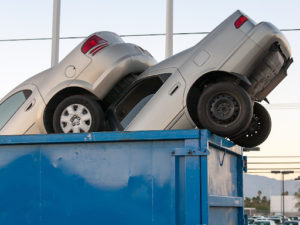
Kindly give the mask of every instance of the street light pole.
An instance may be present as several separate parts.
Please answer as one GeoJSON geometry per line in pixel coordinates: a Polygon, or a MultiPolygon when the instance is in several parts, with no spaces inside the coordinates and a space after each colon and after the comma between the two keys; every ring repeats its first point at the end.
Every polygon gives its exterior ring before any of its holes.
{"type": "Polygon", "coordinates": [[[282,214],[284,220],[284,194],[285,196],[284,191],[284,174],[287,174],[294,173],[294,171],[271,171],[271,173],[275,173],[276,174],[281,173],[282,175],[282,191],[283,189],[282,196],[282,214]]]}
{"type": "Polygon", "coordinates": [[[284,195],[285,197],[284,190],[284,173],[282,173],[282,182],[283,180],[282,184],[283,194],[282,193],[283,202],[282,200],[283,204],[283,215],[282,213],[284,219],[284,195]]]}
{"type": "Polygon", "coordinates": [[[168,58],[172,56],[173,54],[173,0],[167,0],[166,19],[166,45],[165,54],[165,58],[168,58]]]}
{"type": "Polygon", "coordinates": [[[51,63],[51,67],[53,67],[57,65],[58,64],[59,54],[59,40],[60,22],[60,10],[61,0],[53,0],[53,18],[52,37],[52,46],[51,63]]]}

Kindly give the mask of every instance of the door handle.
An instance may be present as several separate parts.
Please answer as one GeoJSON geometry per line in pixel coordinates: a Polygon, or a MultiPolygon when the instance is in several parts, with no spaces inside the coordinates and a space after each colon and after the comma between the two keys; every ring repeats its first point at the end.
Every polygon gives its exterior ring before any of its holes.
{"type": "Polygon", "coordinates": [[[181,85],[180,81],[179,83],[178,81],[171,89],[169,92],[169,95],[173,95],[178,89],[181,85]]]}
{"type": "Polygon", "coordinates": [[[29,111],[32,107],[33,109],[34,104],[35,106],[36,100],[34,99],[32,100],[31,101],[27,106],[25,109],[25,111],[29,111]]]}

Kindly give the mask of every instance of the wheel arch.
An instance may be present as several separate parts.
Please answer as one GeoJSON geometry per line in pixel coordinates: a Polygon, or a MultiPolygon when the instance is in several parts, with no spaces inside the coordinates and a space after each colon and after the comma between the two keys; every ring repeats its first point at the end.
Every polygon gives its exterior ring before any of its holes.
{"type": "Polygon", "coordinates": [[[54,133],[53,125],[52,120],[53,122],[53,116],[57,105],[63,100],[68,97],[75,95],[81,95],[89,97],[95,100],[102,106],[99,98],[89,91],[83,88],[79,87],[69,87],[64,89],[63,89],[58,92],[50,99],[45,108],[43,115],[43,120],[45,129],[48,134],[50,133],[54,133]]]}
{"type": "Polygon", "coordinates": [[[250,81],[247,78],[247,77],[241,74],[226,72],[228,71],[211,71],[199,77],[193,84],[189,90],[187,95],[186,104],[187,110],[191,118],[198,128],[203,128],[200,122],[199,121],[197,114],[197,104],[200,96],[204,89],[210,85],[217,82],[226,81],[232,82],[238,84],[242,81],[247,84],[251,85],[250,81]]]}

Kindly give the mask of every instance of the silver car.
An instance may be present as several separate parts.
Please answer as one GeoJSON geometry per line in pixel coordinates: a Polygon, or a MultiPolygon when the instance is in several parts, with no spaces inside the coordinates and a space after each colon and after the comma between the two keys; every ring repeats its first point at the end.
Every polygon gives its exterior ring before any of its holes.
{"type": "Polygon", "coordinates": [[[294,220],[290,220],[292,221],[287,221],[282,224],[284,225],[300,225],[300,221],[294,220]]]}
{"type": "Polygon", "coordinates": [[[123,130],[127,131],[185,129],[205,128],[221,136],[230,138],[234,142],[245,147],[252,147],[261,144],[269,135],[271,128],[271,120],[267,111],[259,102],[266,100],[267,95],[287,76],[287,70],[293,61],[291,57],[291,49],[285,36],[273,25],[267,22],[255,23],[251,18],[240,11],[236,11],[196,45],[165,60],[151,67],[141,74],[133,84],[122,93],[109,108],[106,113],[110,123],[112,130],[123,130]]]}
{"type": "Polygon", "coordinates": [[[100,131],[105,129],[105,120],[103,112],[138,75],[150,67],[157,63],[150,53],[140,47],[133,44],[125,43],[117,34],[110,32],[98,32],[91,35],[80,44],[56,66],[30,78],[18,86],[4,97],[0,102],[0,135],[13,135],[34,134],[57,133],[74,133],[100,131]]]}
{"type": "Polygon", "coordinates": [[[276,223],[274,221],[270,220],[259,220],[261,221],[256,221],[252,224],[255,225],[276,225],[276,223]]]}

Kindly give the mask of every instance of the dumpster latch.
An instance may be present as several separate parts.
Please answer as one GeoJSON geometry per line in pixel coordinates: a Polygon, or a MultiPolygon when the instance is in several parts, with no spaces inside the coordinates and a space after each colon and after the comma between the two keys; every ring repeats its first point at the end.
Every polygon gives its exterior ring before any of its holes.
{"type": "Polygon", "coordinates": [[[247,172],[247,156],[243,156],[243,171],[246,172],[247,172]]]}
{"type": "Polygon", "coordinates": [[[170,154],[176,156],[195,156],[204,155],[208,155],[211,153],[207,150],[209,149],[206,149],[203,151],[200,150],[200,148],[196,148],[191,146],[192,147],[186,146],[188,147],[180,148],[171,148],[170,150],[170,154]]]}

